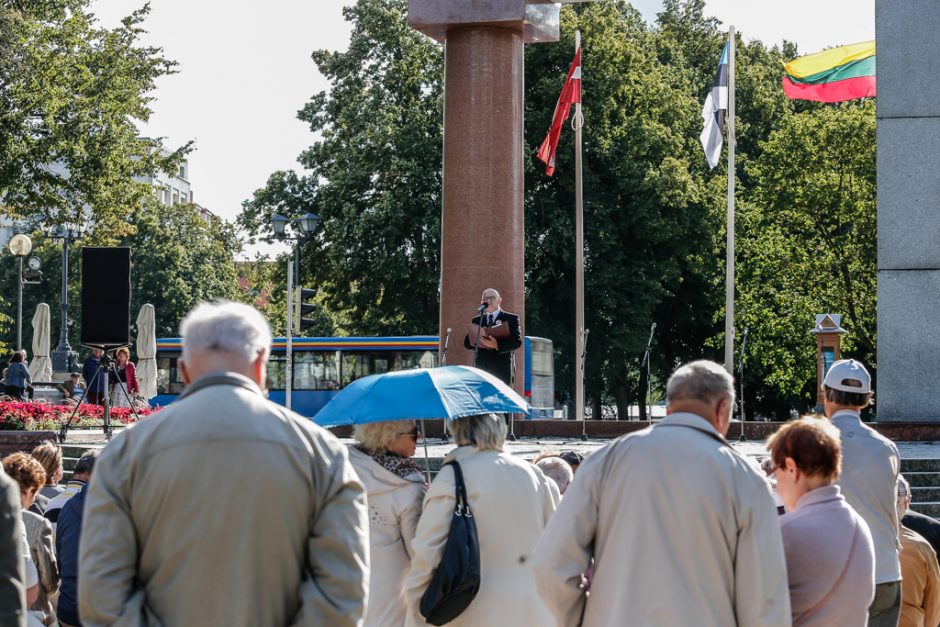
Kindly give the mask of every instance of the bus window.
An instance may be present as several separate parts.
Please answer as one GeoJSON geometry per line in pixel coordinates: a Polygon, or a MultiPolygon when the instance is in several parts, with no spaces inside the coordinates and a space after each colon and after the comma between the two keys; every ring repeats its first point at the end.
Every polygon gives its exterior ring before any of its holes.
{"type": "Polygon", "coordinates": [[[267,370],[266,387],[270,390],[284,390],[286,386],[286,359],[284,354],[272,354],[269,358],[267,364],[267,370]]]}
{"type": "Polygon", "coordinates": [[[335,352],[297,352],[293,353],[294,361],[294,389],[301,390],[332,390],[339,389],[339,378],[335,352]]]}
{"type": "Polygon", "coordinates": [[[181,379],[177,366],[177,355],[170,357],[161,357],[157,359],[157,390],[159,395],[170,394],[180,394],[185,386],[181,379]]]}

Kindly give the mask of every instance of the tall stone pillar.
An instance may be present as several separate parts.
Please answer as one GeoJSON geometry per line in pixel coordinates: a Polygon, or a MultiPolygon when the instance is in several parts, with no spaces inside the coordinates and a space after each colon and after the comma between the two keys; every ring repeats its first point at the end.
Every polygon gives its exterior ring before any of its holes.
{"type": "MultiPolygon", "coordinates": [[[[558,4],[527,2],[523,0],[409,0],[408,25],[445,44],[444,138],[440,332],[443,341],[448,328],[453,329],[448,354],[448,364],[471,364],[472,352],[463,348],[466,325],[475,314],[483,290],[492,287],[501,293],[504,309],[518,314],[525,334],[524,301],[523,43],[537,41],[558,41],[558,4]]],[[[524,351],[516,352],[516,389],[522,392],[524,351]]]]}
{"type": "Polygon", "coordinates": [[[877,420],[939,422],[940,416],[940,262],[940,73],[936,60],[940,54],[940,3],[923,0],[876,0],[877,63],[878,273],[878,298],[877,321],[878,341],[877,420]]]}

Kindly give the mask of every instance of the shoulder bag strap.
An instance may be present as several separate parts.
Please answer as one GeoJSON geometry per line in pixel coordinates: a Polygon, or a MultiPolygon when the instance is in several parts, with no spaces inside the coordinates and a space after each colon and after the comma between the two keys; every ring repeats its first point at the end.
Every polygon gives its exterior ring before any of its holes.
{"type": "Polygon", "coordinates": [[[461,467],[459,463],[455,461],[451,461],[446,464],[451,466],[454,472],[455,478],[456,508],[459,513],[469,514],[470,512],[467,494],[461,467]]]}

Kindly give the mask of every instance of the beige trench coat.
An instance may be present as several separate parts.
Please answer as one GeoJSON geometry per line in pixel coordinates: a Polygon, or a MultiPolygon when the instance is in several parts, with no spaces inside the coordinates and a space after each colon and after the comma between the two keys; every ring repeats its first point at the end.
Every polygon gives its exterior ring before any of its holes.
{"type": "Polygon", "coordinates": [[[592,455],[582,464],[536,548],[533,563],[541,596],[550,605],[560,625],[681,627],[788,626],[791,619],[786,569],[778,519],[768,483],[753,465],[733,450],[709,423],[697,415],[676,412],[649,429],[620,438],[592,455]],[[590,595],[587,601],[579,584],[592,556],[596,559],[590,595]]]}
{"type": "Polygon", "coordinates": [[[411,564],[412,545],[424,495],[424,475],[418,472],[404,479],[384,468],[369,455],[352,446],[349,450],[350,460],[360,479],[366,487],[369,512],[370,560],[369,601],[365,616],[364,627],[401,627],[405,624],[406,608],[403,584],[411,564]]]}
{"type": "MultiPolygon", "coordinates": [[[[538,596],[532,571],[528,559],[537,539],[557,506],[557,493],[550,490],[549,481],[534,465],[505,453],[493,451],[478,451],[475,447],[463,446],[450,453],[445,460],[457,459],[461,466],[479,538],[481,563],[481,587],[476,597],[465,611],[448,625],[455,627],[470,626],[544,627],[552,624],[551,615],[538,596]]],[[[414,554],[411,570],[405,583],[410,625],[425,625],[418,609],[421,598],[440,560],[450,527],[455,505],[455,487],[453,470],[448,467],[442,469],[432,483],[427,493],[413,546],[414,554]]]]}
{"type": "Polygon", "coordinates": [[[265,398],[255,383],[235,373],[210,373],[191,384],[176,402],[115,437],[98,459],[88,487],[80,545],[79,604],[83,625],[254,626],[310,625],[353,626],[362,621],[368,578],[368,527],[365,492],[348,460],[346,447],[325,430],[265,398]]]}

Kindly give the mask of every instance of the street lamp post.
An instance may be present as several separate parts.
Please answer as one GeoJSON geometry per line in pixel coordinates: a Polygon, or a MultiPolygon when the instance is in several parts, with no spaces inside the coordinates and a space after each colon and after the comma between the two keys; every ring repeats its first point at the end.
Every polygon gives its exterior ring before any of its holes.
{"type": "Polygon", "coordinates": [[[22,300],[23,278],[23,258],[31,252],[32,248],[32,243],[29,237],[24,234],[17,234],[9,241],[9,249],[13,255],[18,258],[17,285],[17,350],[22,350],[22,300]]]}
{"type": "Polygon", "coordinates": [[[83,225],[64,224],[47,229],[47,236],[55,240],[61,240],[63,245],[62,258],[61,288],[60,301],[60,335],[58,345],[51,355],[54,373],[71,372],[77,368],[77,354],[72,350],[67,337],[68,313],[68,257],[69,245],[83,235],[85,230],[83,225]]]}
{"type": "Polygon", "coordinates": [[[285,406],[291,410],[292,383],[293,373],[292,362],[293,314],[293,291],[296,271],[296,283],[299,284],[299,249],[313,236],[319,221],[319,215],[311,213],[307,213],[293,221],[281,214],[275,214],[272,218],[272,227],[275,237],[281,241],[294,241],[292,259],[288,257],[287,270],[287,302],[285,366],[285,406]],[[293,224],[290,236],[287,230],[288,224],[293,224]]]}

